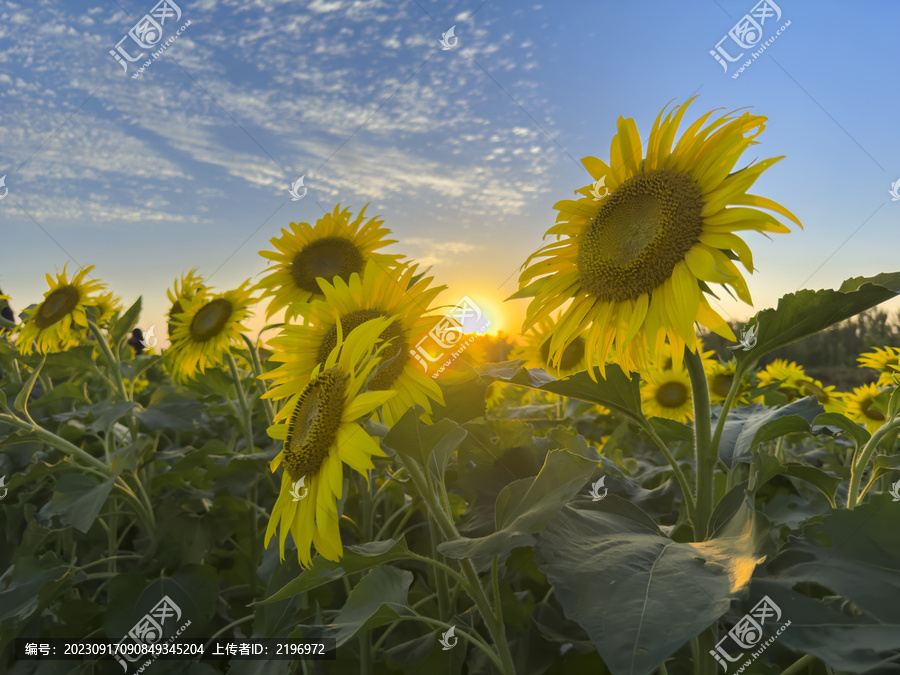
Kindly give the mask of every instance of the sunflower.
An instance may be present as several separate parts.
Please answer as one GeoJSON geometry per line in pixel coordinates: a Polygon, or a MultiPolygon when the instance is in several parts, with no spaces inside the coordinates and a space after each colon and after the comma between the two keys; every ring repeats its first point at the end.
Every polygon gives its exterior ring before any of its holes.
{"type": "MultiPolygon", "coordinates": [[[[733,385],[736,372],[736,360],[733,359],[726,363],[715,361],[710,363],[706,370],[706,375],[709,389],[711,403],[723,404],[733,385]]],[[[739,387],[734,400],[734,405],[745,405],[751,402],[745,378],[739,387]]]]}
{"type": "Polygon", "coordinates": [[[645,369],[667,339],[672,345],[676,367],[682,361],[684,345],[696,352],[695,321],[731,341],[736,339],[730,327],[708,304],[709,282],[731,287],[742,301],[753,304],[745,280],[731,258],[738,259],[750,274],[753,270],[752,252],[735,231],[789,232],[788,228],[762,209],[773,211],[800,224],[792,213],[774,201],[745,192],[762,172],[781,158],[771,158],[731,173],[738,159],[763,131],[767,118],[746,113],[739,116],[724,115],[703,127],[714,111],[705,114],[672,145],[680,122],[693,98],[663,117],[662,109],[651,130],[645,158],[635,120],[619,118],[617,135],[612,140],[610,166],[595,157],[583,158],[584,166],[598,184],[604,179],[609,194],[598,200],[590,184],[575,191],[581,198],[557,202],[557,224],[546,232],[558,238],[529,257],[520,278],[519,296],[533,296],[523,327],[529,328],[571,300],[550,342],[551,358],[556,362],[576,336],[585,339],[587,364],[592,375],[595,364],[604,372],[604,358],[613,347],[623,370],[645,369]]]}
{"type": "Polygon", "coordinates": [[[171,319],[174,330],[170,335],[172,344],[165,352],[170,372],[177,376],[194,377],[197,371],[204,372],[207,366],[223,364],[230,347],[241,343],[240,333],[247,330],[241,323],[252,314],[250,307],[255,301],[248,286],[249,280],[236,289],[215,295],[197,294],[192,300],[181,299],[182,311],[171,319]]]}
{"type": "Polygon", "coordinates": [[[385,424],[392,425],[409,409],[417,404],[426,409],[424,419],[430,419],[431,400],[443,405],[441,390],[434,381],[411,356],[416,354],[417,339],[435,327],[440,317],[426,314],[432,302],[445,286],[429,288],[433,277],[422,277],[416,280],[416,265],[384,271],[376,260],[368,261],[361,278],[358,273],[351,274],[346,282],[341,277],[335,277],[332,283],[319,281],[325,298],[311,302],[305,313],[308,320],[305,325],[286,325],[279,336],[270,341],[277,350],[270,360],[284,364],[262,376],[295,392],[303,389],[316,365],[323,363],[335,346],[338,332],[338,323],[345,334],[365,322],[378,317],[385,317],[393,319],[380,338],[384,341],[394,338],[383,352],[383,360],[387,362],[375,375],[369,387],[373,390],[395,390],[398,394],[379,412],[385,424]]]}
{"type": "Polygon", "coordinates": [[[278,251],[260,251],[260,255],[277,263],[275,269],[260,281],[255,288],[264,290],[263,297],[273,296],[267,311],[267,319],[281,308],[287,307],[286,320],[299,315],[303,303],[323,296],[317,280],[321,278],[330,283],[336,277],[346,282],[352,273],[361,273],[370,259],[379,262],[384,270],[395,265],[399,256],[376,253],[374,251],[396,241],[383,239],[391,230],[379,227],[383,222],[376,215],[363,224],[367,204],[352,223],[349,209],[340,210],[339,203],[331,214],[326,214],[312,226],[307,223],[290,223],[291,232],[282,228],[282,237],[269,240],[278,251]]]}
{"type": "Polygon", "coordinates": [[[882,349],[877,347],[871,352],[862,353],[858,358],[860,368],[868,367],[880,371],[880,375],[876,384],[879,386],[895,386],[897,382],[896,376],[900,375],[900,348],[887,346],[882,349]]]}
{"type": "Polygon", "coordinates": [[[819,404],[823,406],[826,412],[834,412],[844,414],[846,411],[846,405],[842,399],[844,394],[836,391],[836,387],[831,385],[825,386],[821,381],[809,378],[805,378],[796,381],[794,385],[802,397],[812,396],[816,396],[819,404]]]}
{"type": "Polygon", "coordinates": [[[541,368],[559,378],[567,376],[586,369],[585,348],[584,339],[580,336],[574,336],[556,359],[551,359],[550,349],[552,337],[557,327],[557,321],[549,317],[544,317],[528,331],[523,335],[524,343],[515,348],[509,358],[514,359],[522,359],[526,368],[541,368]]]}
{"type": "Polygon", "coordinates": [[[651,369],[645,372],[645,378],[641,383],[642,410],[648,416],[662,417],[680,422],[687,422],[693,418],[693,405],[691,384],[689,375],[683,366],[676,369],[651,369]]]}
{"type": "MultiPolygon", "coordinates": [[[[11,297],[3,294],[1,289],[0,292],[0,317],[12,323],[15,323],[15,317],[9,302],[11,297]]],[[[0,334],[7,330],[5,326],[0,326],[0,334]]]]}
{"type": "Polygon", "coordinates": [[[799,385],[803,381],[809,380],[803,367],[792,361],[790,362],[784,359],[777,359],[756,374],[760,387],[764,387],[773,384],[779,384],[777,392],[787,397],[789,401],[794,401],[803,395],[799,385]]]}
{"type": "Polygon", "coordinates": [[[108,327],[111,320],[122,308],[121,300],[115,296],[111,291],[98,295],[94,304],[99,311],[99,318],[96,324],[101,327],[108,327]]]}
{"type": "Polygon", "coordinates": [[[168,335],[171,342],[175,327],[173,322],[176,316],[182,312],[182,303],[193,299],[199,296],[204,297],[208,295],[208,290],[204,284],[202,278],[195,274],[195,269],[191,269],[187,274],[182,275],[181,282],[176,278],[174,282],[174,288],[167,290],[167,295],[172,305],[168,314],[168,335]]]}
{"type": "Polygon", "coordinates": [[[868,384],[861,387],[854,388],[853,394],[846,394],[844,400],[846,407],[846,415],[854,421],[865,425],[868,431],[872,433],[886,423],[885,413],[875,406],[874,397],[882,391],[876,384],[868,384]]]}
{"type": "Polygon", "coordinates": [[[314,544],[319,554],[332,561],[341,560],[343,549],[340,534],[337,501],[342,495],[344,463],[364,475],[373,467],[372,456],[385,456],[377,441],[366,433],[357,421],[397,395],[394,391],[363,391],[366,381],[380,360],[370,357],[374,349],[385,352],[391,344],[383,341],[380,348],[373,347],[394,322],[389,318],[378,317],[358,325],[344,340],[344,332],[339,329],[335,345],[323,363],[314,368],[310,382],[299,391],[287,386],[276,386],[269,393],[276,399],[288,398],[275,418],[275,424],[268,429],[269,436],[284,441],[282,449],[269,465],[274,473],[282,463],[284,467],[280,491],[267,528],[265,543],[266,547],[280,524],[280,558],[284,561],[284,544],[289,529],[297,547],[300,564],[306,568],[311,565],[310,545],[314,544]]]}
{"type": "Polygon", "coordinates": [[[86,307],[96,306],[101,298],[92,295],[106,288],[104,283],[97,281],[85,281],[84,277],[93,269],[92,265],[82,269],[74,275],[70,282],[67,276],[66,265],[55,281],[48,273],[46,277],[50,289],[45,293],[43,301],[35,307],[24,311],[25,317],[17,339],[17,347],[25,354],[32,353],[35,347],[40,354],[63,351],[75,346],[88,329],[86,307]]]}

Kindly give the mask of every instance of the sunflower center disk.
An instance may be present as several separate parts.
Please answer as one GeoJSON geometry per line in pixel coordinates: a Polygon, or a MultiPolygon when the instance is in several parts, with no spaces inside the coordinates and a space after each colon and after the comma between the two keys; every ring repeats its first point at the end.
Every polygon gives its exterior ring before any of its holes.
{"type": "MultiPolygon", "coordinates": [[[[392,362],[377,373],[368,387],[372,390],[388,390],[401,374],[406,363],[409,359],[408,352],[408,346],[398,320],[394,320],[381,334],[377,346],[388,340],[392,340],[381,353],[382,363],[396,357],[392,362]]],[[[381,317],[387,317],[385,313],[375,310],[358,310],[341,317],[341,327],[343,339],[355,328],[370,320],[381,317]]],[[[335,324],[329,331],[322,340],[317,357],[319,363],[324,363],[331,352],[337,345],[337,327],[335,324]]]]}
{"type": "Polygon", "coordinates": [[[320,277],[331,282],[336,275],[347,281],[351,274],[360,272],[364,265],[363,256],[357,247],[349,240],[339,237],[327,237],[310,243],[296,254],[290,268],[291,274],[298,287],[315,294],[322,294],[316,280],[320,277]]]}
{"type": "MultiPolygon", "coordinates": [[[[567,345],[563,352],[558,365],[560,370],[568,370],[577,366],[581,361],[584,355],[584,340],[580,337],[575,337],[572,342],[567,345]]],[[[540,346],[540,353],[543,363],[550,365],[549,356],[550,344],[551,340],[549,338],[540,346]]]]}
{"type": "Polygon", "coordinates": [[[608,197],[595,218],[583,229],[578,246],[577,265],[583,287],[590,293],[604,300],[617,302],[636,298],[651,291],[670,277],[675,266],[697,242],[703,226],[701,211],[703,206],[702,191],[689,175],[669,169],[660,169],[627,179],[608,197]]]}
{"type": "Polygon", "coordinates": [[[343,411],[346,376],[340,369],[334,368],[323,372],[313,378],[303,391],[291,417],[284,446],[283,464],[294,483],[302,477],[316,475],[327,457],[340,425],[343,411]]]}
{"type": "Polygon", "coordinates": [[[711,389],[718,396],[722,398],[726,398],[732,387],[734,378],[734,375],[726,374],[718,374],[714,376],[711,389]]]}
{"type": "Polygon", "coordinates": [[[871,398],[861,401],[861,408],[864,415],[869,419],[877,421],[885,421],[885,416],[881,411],[874,407],[874,399],[871,398]]]}
{"type": "Polygon", "coordinates": [[[190,328],[192,339],[196,342],[205,342],[214,338],[219,335],[227,324],[233,310],[232,303],[227,300],[220,298],[207,303],[199,310],[192,320],[190,328]]]}
{"type": "Polygon", "coordinates": [[[63,318],[77,306],[80,296],[78,289],[73,286],[63,286],[53,291],[40,306],[34,318],[35,325],[41,329],[47,328],[63,318]]]}
{"type": "Polygon", "coordinates": [[[689,391],[687,386],[679,382],[668,382],[661,385],[656,392],[656,399],[660,406],[667,408],[678,408],[686,404],[689,399],[689,391]]]}

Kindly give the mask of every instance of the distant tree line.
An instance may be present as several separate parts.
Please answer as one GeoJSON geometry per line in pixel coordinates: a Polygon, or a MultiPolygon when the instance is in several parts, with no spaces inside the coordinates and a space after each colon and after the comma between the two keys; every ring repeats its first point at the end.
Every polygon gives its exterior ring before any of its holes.
{"type": "MultiPolygon", "coordinates": [[[[844,391],[875,381],[878,377],[877,372],[871,369],[858,367],[857,357],[875,347],[900,347],[900,311],[892,320],[884,310],[872,309],[821,332],[771,353],[760,360],[760,367],[764,367],[776,359],[785,359],[802,365],[810,376],[844,391]]],[[[719,357],[726,360],[734,353],[726,348],[735,344],[717,335],[704,333],[702,337],[707,349],[714,349],[719,357]]],[[[737,324],[729,324],[736,335],[741,335],[737,324]]]]}

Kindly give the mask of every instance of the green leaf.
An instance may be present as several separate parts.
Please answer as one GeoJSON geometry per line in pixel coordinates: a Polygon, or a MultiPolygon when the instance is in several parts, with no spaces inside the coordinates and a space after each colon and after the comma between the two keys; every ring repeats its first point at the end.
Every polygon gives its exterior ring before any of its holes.
{"type": "Polygon", "coordinates": [[[266,604],[280,601],[308,591],[346,575],[389,563],[394,561],[412,558],[404,537],[398,540],[388,540],[345,547],[343,556],[340,562],[330,561],[321,556],[317,556],[310,567],[271,596],[255,604],[266,604]]]}
{"type": "MultiPolygon", "coordinates": [[[[428,463],[429,468],[435,478],[443,483],[444,479],[444,473],[451,457],[453,453],[468,434],[466,430],[454,424],[454,427],[435,444],[431,452],[428,463]]],[[[449,420],[441,420],[438,425],[449,420]]]]}
{"type": "Polygon", "coordinates": [[[786,295],[779,299],[777,307],[763,310],[756,314],[754,318],[759,327],[756,344],[751,350],[739,352],[737,356],[739,370],[749,366],[768,353],[814,334],[890,299],[900,293],[900,272],[880,274],[870,278],[858,277],[846,280],[838,290],[802,290],[786,295]]]}
{"type": "Polygon", "coordinates": [[[151,431],[191,431],[204,415],[204,407],[192,399],[184,397],[179,397],[180,401],[169,401],[150,406],[145,409],[134,411],[135,417],[151,431]]]}
{"type": "Polygon", "coordinates": [[[598,368],[596,374],[598,381],[594,382],[586,372],[581,372],[561,380],[555,379],[541,369],[529,369],[511,366],[511,362],[502,364],[490,364],[482,367],[482,375],[491,379],[549,392],[605,406],[638,421],[644,420],[640,404],[639,375],[635,374],[630,380],[616,364],[606,364],[606,378],[601,377],[598,368]]]}
{"type": "Polygon", "coordinates": [[[767,594],[783,612],[782,622],[788,619],[793,623],[778,638],[779,643],[795,651],[814,655],[836,671],[859,673],[897,672],[883,668],[900,650],[900,571],[900,539],[896,535],[900,504],[892,503],[888,495],[879,495],[853,510],[834,510],[823,518],[805,525],[800,537],[793,537],[775,558],[756,573],[752,582],[748,609],[767,594]]]}
{"type": "Polygon", "coordinates": [[[786,475],[799,479],[811,484],[823,494],[829,501],[832,508],[836,508],[835,497],[837,490],[841,483],[841,479],[831,475],[820,469],[798,463],[789,462],[784,467],[786,475]]]}
{"type": "Polygon", "coordinates": [[[133,305],[123,314],[109,331],[109,339],[114,351],[117,347],[122,340],[135,326],[141,311],[142,303],[142,296],[139,296],[133,305]]]}
{"type": "Polygon", "coordinates": [[[641,520],[634,519],[616,502],[627,503],[610,497],[585,509],[566,508],[539,534],[534,557],[556,591],[556,595],[568,618],[581,624],[613,675],[650,675],[660,663],[728,611],[731,601],[747,583],[754,567],[756,556],[749,533],[740,538],[716,539],[700,543],[677,543],[661,535],[645,515],[641,520]]]}
{"type": "Polygon", "coordinates": [[[393,567],[377,567],[364,576],[349,594],[346,602],[327,629],[324,636],[334,638],[339,649],[358,633],[392,623],[402,616],[415,616],[415,612],[409,607],[407,599],[413,576],[411,572],[393,567]]]}
{"type": "Polygon", "coordinates": [[[49,552],[39,557],[23,557],[18,560],[0,576],[0,653],[6,652],[6,648],[19,636],[19,631],[26,629],[29,617],[40,613],[73,580],[69,566],[62,564],[55,553],[49,552]]]}
{"type": "Polygon", "coordinates": [[[815,427],[822,426],[832,426],[837,427],[850,435],[858,447],[863,447],[871,437],[865,427],[857,423],[838,413],[827,412],[821,414],[814,419],[812,423],[813,430],[815,433],[815,427]]]}
{"type": "Polygon", "coordinates": [[[456,422],[445,418],[433,424],[425,424],[419,419],[422,409],[417,406],[406,412],[384,437],[383,442],[402,456],[412,458],[422,466],[430,465],[432,452],[438,452],[440,456],[437,460],[446,462],[452,452],[466,436],[466,432],[460,428],[456,422]]]}
{"type": "Polygon", "coordinates": [[[27,403],[32,391],[46,360],[45,356],[34,369],[32,374],[26,382],[14,401],[14,408],[28,417],[30,416],[27,410],[27,403]]]}
{"type": "Polygon", "coordinates": [[[52,499],[39,511],[43,517],[58,516],[62,522],[73,527],[83,533],[87,533],[95,521],[107,499],[115,483],[115,478],[111,477],[101,483],[91,474],[66,473],[59,477],[52,499]]]}
{"type": "Polygon", "coordinates": [[[443,555],[453,558],[484,557],[509,553],[513,548],[533,543],[533,535],[543,529],[547,524],[584,486],[599,465],[598,461],[585,458],[567,450],[557,450],[549,452],[537,477],[518,480],[506,486],[499,494],[496,505],[497,532],[477,539],[460,538],[444,542],[437,547],[443,555]]]}
{"type": "Polygon", "coordinates": [[[737,461],[747,461],[746,456],[755,449],[760,442],[771,440],[785,434],[797,431],[809,431],[811,423],[820,412],[821,407],[816,398],[811,396],[777,408],[767,408],[759,404],[736,408],[729,412],[719,444],[719,459],[731,470],[737,461]]]}

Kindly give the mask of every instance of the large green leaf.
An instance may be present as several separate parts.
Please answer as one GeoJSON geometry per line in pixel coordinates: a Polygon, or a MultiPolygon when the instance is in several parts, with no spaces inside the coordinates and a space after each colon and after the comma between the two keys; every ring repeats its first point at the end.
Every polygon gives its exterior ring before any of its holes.
{"type": "Polygon", "coordinates": [[[815,397],[807,397],[793,402],[785,406],[770,408],[757,404],[737,408],[730,411],[725,423],[719,446],[719,459],[730,469],[739,461],[748,461],[747,457],[760,442],[768,441],[791,432],[810,430],[810,425],[823,409],[815,397]]]}
{"type": "Polygon", "coordinates": [[[106,501],[115,483],[116,478],[112,477],[101,482],[91,474],[67,473],[59,477],[52,500],[43,506],[40,513],[43,517],[58,516],[62,522],[84,533],[88,532],[106,501]]]}
{"type": "Polygon", "coordinates": [[[529,545],[533,542],[533,535],[543,529],[547,524],[584,486],[600,463],[565,450],[556,450],[549,453],[541,470],[536,477],[517,480],[506,486],[499,494],[496,505],[496,521],[497,531],[487,536],[474,539],[460,538],[444,542],[437,547],[442,554],[452,558],[484,557],[509,553],[514,547],[529,545]]]}
{"type": "Polygon", "coordinates": [[[418,417],[424,411],[416,406],[406,412],[403,416],[390,430],[383,439],[384,444],[403,456],[412,458],[422,466],[428,466],[433,452],[437,451],[440,456],[437,462],[444,462],[466,434],[454,421],[444,418],[433,424],[425,424],[418,417]]]}
{"type": "Polygon", "coordinates": [[[377,567],[364,576],[349,594],[346,602],[325,632],[323,636],[335,638],[337,649],[341,647],[360,631],[366,631],[393,622],[401,616],[415,616],[415,612],[408,605],[407,596],[413,580],[413,573],[390,566],[377,567]]]}
{"type": "Polygon", "coordinates": [[[140,295],[135,302],[116,322],[109,330],[109,342],[115,350],[120,341],[134,328],[140,314],[142,306],[142,298],[140,295]]]}
{"type": "Polygon", "coordinates": [[[399,560],[412,558],[404,537],[398,540],[388,540],[345,547],[343,556],[340,562],[334,562],[317,555],[310,567],[271,596],[257,604],[273,603],[306,592],[343,576],[399,560]]]}
{"type": "Polygon", "coordinates": [[[151,431],[189,431],[195,428],[201,420],[205,417],[204,408],[197,402],[185,397],[170,397],[166,402],[151,405],[146,409],[134,411],[135,417],[151,431]],[[176,398],[180,400],[170,400],[176,398]]]}
{"type": "Polygon", "coordinates": [[[756,314],[755,322],[758,326],[757,341],[752,349],[738,352],[738,368],[750,365],[766,354],[780,348],[814,334],[890,299],[900,293],[900,272],[880,274],[870,278],[858,277],[846,280],[838,290],[802,290],[786,295],[779,299],[777,307],[763,310],[756,314]]]}
{"type": "Polygon", "coordinates": [[[639,377],[636,373],[631,380],[616,364],[607,364],[605,378],[601,376],[596,368],[597,381],[592,380],[587,372],[581,372],[561,380],[557,380],[541,369],[529,369],[514,366],[515,361],[499,364],[488,364],[481,369],[481,375],[497,380],[561,395],[602,405],[637,420],[643,420],[640,403],[639,377]]]}
{"type": "Polygon", "coordinates": [[[790,620],[792,625],[778,637],[779,642],[796,651],[814,655],[837,671],[877,674],[900,673],[900,665],[895,661],[900,648],[900,542],[896,526],[900,520],[900,503],[893,503],[888,495],[878,495],[852,511],[835,509],[821,520],[804,525],[800,537],[792,537],[787,545],[770,563],[759,569],[752,582],[749,607],[767,594],[782,610],[782,621],[790,620]]]}
{"type": "Polygon", "coordinates": [[[56,554],[48,552],[39,557],[23,557],[0,576],[0,653],[5,652],[6,648],[26,625],[29,617],[43,610],[72,580],[71,572],[69,566],[62,564],[56,554]]]}
{"type": "Polygon", "coordinates": [[[582,625],[613,675],[650,675],[660,663],[728,611],[731,601],[748,582],[757,558],[749,532],[740,537],[716,539],[700,543],[677,543],[661,535],[647,516],[636,517],[622,505],[628,502],[611,497],[582,509],[567,507],[539,534],[534,557],[552,585],[567,617],[582,625]]]}

